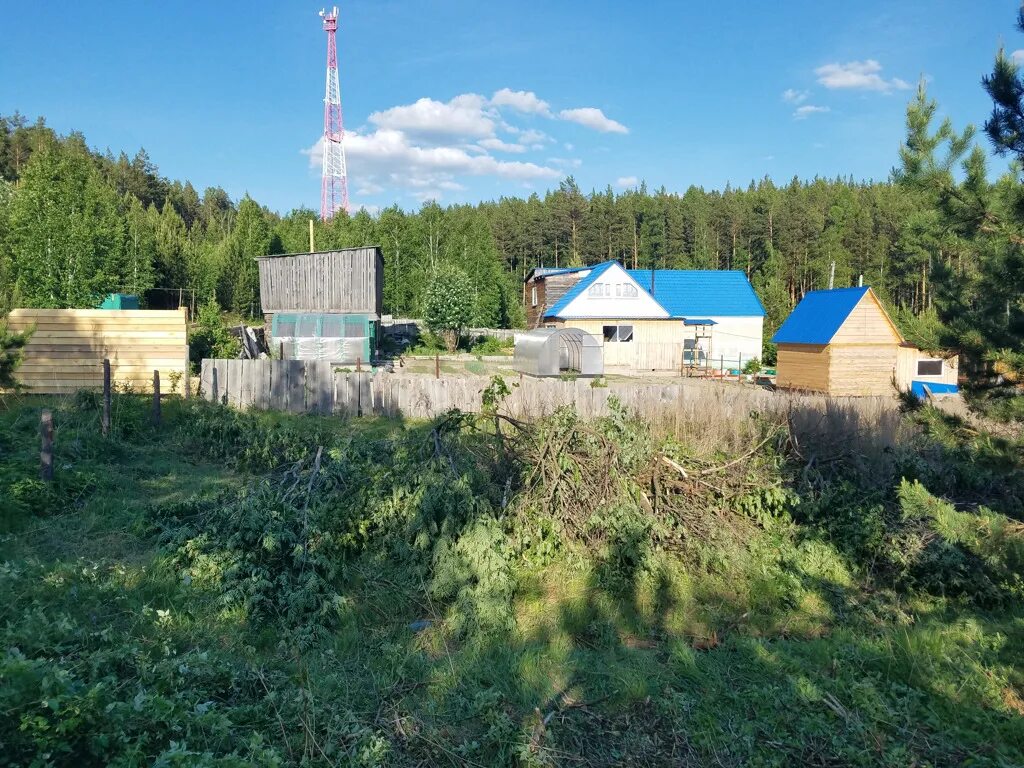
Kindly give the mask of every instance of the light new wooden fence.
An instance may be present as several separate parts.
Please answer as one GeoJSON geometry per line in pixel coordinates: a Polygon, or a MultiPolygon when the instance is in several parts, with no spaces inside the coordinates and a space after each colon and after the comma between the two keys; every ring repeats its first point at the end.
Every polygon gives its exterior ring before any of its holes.
{"type": "Polygon", "coordinates": [[[184,310],[86,310],[14,309],[6,320],[11,331],[33,330],[16,377],[29,393],[64,394],[87,388],[101,388],[103,380],[103,359],[110,359],[112,384],[138,391],[151,391],[154,370],[160,371],[163,392],[172,392],[172,382],[180,392],[188,358],[186,315],[184,310]]]}

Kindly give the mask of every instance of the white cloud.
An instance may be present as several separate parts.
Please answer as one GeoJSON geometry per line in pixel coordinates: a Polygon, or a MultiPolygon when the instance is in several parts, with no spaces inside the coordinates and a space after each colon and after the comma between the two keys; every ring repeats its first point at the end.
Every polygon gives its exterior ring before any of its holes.
{"type": "Polygon", "coordinates": [[[461,147],[452,146],[425,147],[412,144],[402,132],[389,130],[379,130],[367,135],[351,133],[346,136],[346,153],[355,175],[361,171],[360,165],[372,173],[385,168],[389,170],[430,170],[471,175],[493,175],[511,179],[552,178],[558,176],[557,171],[526,162],[501,161],[488,154],[472,155],[461,147]]]}
{"type": "Polygon", "coordinates": [[[428,98],[422,98],[410,105],[397,106],[370,115],[369,120],[380,129],[395,130],[426,140],[444,139],[455,136],[459,137],[482,138],[493,136],[495,132],[495,116],[487,111],[484,97],[474,94],[462,94],[445,103],[428,98]]]}
{"type": "Polygon", "coordinates": [[[517,140],[523,144],[532,145],[536,145],[546,141],[554,141],[545,133],[535,129],[526,129],[519,132],[517,140]]]}
{"type": "Polygon", "coordinates": [[[910,84],[900,78],[884,79],[880,74],[882,67],[878,61],[871,59],[863,61],[855,61],[843,63],[830,63],[817,68],[815,72],[819,83],[830,89],[853,89],[877,91],[887,93],[893,90],[902,90],[911,88],[910,84]]]}
{"type": "Polygon", "coordinates": [[[526,151],[527,147],[518,143],[508,143],[496,137],[491,137],[477,142],[478,146],[486,150],[498,151],[514,153],[521,153],[526,151]]]}
{"type": "Polygon", "coordinates": [[[808,105],[801,105],[794,111],[793,116],[796,119],[804,119],[813,114],[830,112],[830,108],[826,106],[808,105]]]}
{"type": "Polygon", "coordinates": [[[1024,63],[1024,49],[1019,49],[1013,51],[1010,55],[1010,57],[1015,63],[1020,64],[1024,63]]]}
{"type": "Polygon", "coordinates": [[[628,133],[628,127],[604,115],[601,109],[590,107],[580,107],[582,108],[564,109],[557,114],[560,119],[576,123],[601,132],[628,133]]]}
{"type": "Polygon", "coordinates": [[[638,186],[638,178],[635,176],[626,176],[624,177],[620,177],[615,181],[615,186],[621,188],[628,188],[638,186]]]}
{"type": "Polygon", "coordinates": [[[582,161],[578,158],[547,157],[547,162],[562,167],[579,167],[582,165],[582,161]]]}
{"type": "Polygon", "coordinates": [[[782,98],[784,102],[798,105],[806,101],[810,94],[807,90],[800,91],[790,88],[782,93],[782,98]]]}
{"type": "Polygon", "coordinates": [[[563,146],[568,151],[573,151],[575,146],[571,143],[566,142],[563,146]]]}
{"type": "Polygon", "coordinates": [[[552,117],[549,103],[537,97],[533,91],[514,91],[508,88],[503,88],[493,94],[490,103],[497,107],[507,107],[520,112],[530,114],[536,114],[547,117],[552,117]]]}
{"type": "Polygon", "coordinates": [[[384,187],[372,182],[365,181],[360,183],[356,191],[356,194],[362,196],[370,196],[378,194],[384,191],[384,187]]]}
{"type": "MultiPolygon", "coordinates": [[[[350,131],[346,133],[345,146],[349,176],[358,186],[359,194],[376,194],[391,189],[410,191],[417,199],[437,199],[446,191],[459,191],[465,188],[457,179],[464,176],[490,176],[515,181],[559,178],[563,174],[554,168],[529,162],[499,160],[482,148],[474,147],[477,152],[470,152],[468,147],[455,144],[441,145],[418,144],[403,132],[392,129],[380,129],[365,133],[350,131]]],[[[319,168],[322,160],[322,137],[311,147],[301,151],[308,156],[310,168],[319,168]]]]}
{"type": "MultiPolygon", "coordinates": [[[[523,184],[545,184],[564,175],[567,168],[578,168],[582,161],[576,158],[551,158],[545,162],[527,162],[506,157],[541,150],[556,144],[556,139],[524,122],[535,116],[575,123],[601,132],[628,133],[626,126],[606,116],[601,110],[590,106],[557,111],[532,91],[501,88],[489,98],[473,93],[460,94],[447,101],[426,97],[369,114],[368,126],[347,133],[345,143],[349,175],[356,193],[360,197],[408,195],[418,199],[440,198],[444,193],[465,191],[464,183],[470,177],[488,177],[523,184]]],[[[321,166],[322,139],[301,152],[307,155],[311,169],[321,166]]],[[[563,144],[571,153],[573,144],[563,144]]]]}

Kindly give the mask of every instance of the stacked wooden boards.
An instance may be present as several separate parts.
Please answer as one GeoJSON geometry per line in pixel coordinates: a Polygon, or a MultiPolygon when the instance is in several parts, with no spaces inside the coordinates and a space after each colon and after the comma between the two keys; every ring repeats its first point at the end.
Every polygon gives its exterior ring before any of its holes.
{"type": "Polygon", "coordinates": [[[72,393],[80,389],[102,387],[103,359],[110,359],[112,382],[119,388],[138,392],[151,391],[154,370],[160,370],[161,392],[181,391],[188,362],[187,326],[185,310],[147,310],[15,309],[8,315],[7,322],[10,331],[33,331],[16,377],[27,392],[54,394],[72,393]]]}

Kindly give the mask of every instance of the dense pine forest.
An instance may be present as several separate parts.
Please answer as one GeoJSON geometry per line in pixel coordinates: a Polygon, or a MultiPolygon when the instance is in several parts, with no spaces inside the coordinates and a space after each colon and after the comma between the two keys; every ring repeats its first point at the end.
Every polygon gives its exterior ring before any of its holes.
{"type": "MultiPolygon", "coordinates": [[[[308,221],[315,218],[317,249],[378,243],[386,256],[385,310],[401,317],[419,315],[429,278],[442,266],[460,266],[474,285],[475,325],[500,326],[522,325],[521,280],[531,267],[581,265],[615,258],[631,266],[745,270],[766,306],[770,333],[807,290],[827,287],[834,263],[834,286],[855,285],[862,276],[889,304],[908,335],[922,346],[957,348],[979,359],[997,357],[1015,364],[1024,326],[1024,189],[1016,162],[999,178],[990,178],[981,141],[970,127],[960,131],[935,119],[937,107],[921,85],[907,109],[907,133],[888,180],[825,179],[755,180],[746,187],[711,191],[692,186],[680,193],[666,189],[582,190],[571,176],[547,193],[471,205],[428,202],[415,212],[393,206],[373,215],[363,210],[321,224],[314,211],[300,208],[281,216],[247,196],[235,201],[219,186],[199,192],[190,182],[166,179],[143,149],[132,157],[94,150],[82,134],[58,135],[41,117],[32,122],[17,113],[0,119],[0,297],[5,306],[89,307],[110,290],[142,294],[149,306],[203,305],[213,299],[226,311],[255,317],[260,311],[255,256],[308,250],[308,221]]],[[[997,149],[1014,156],[1012,127],[999,124],[997,111],[986,127],[997,149]]],[[[1015,64],[1000,58],[988,86],[998,100],[999,79],[1016,82],[1015,64]]]]}

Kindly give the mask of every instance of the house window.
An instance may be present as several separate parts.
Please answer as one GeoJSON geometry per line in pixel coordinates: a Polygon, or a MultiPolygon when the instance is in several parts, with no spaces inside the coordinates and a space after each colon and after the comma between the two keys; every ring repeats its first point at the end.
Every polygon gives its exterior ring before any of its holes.
{"type": "Polygon", "coordinates": [[[603,328],[603,337],[606,342],[631,342],[633,339],[633,325],[605,325],[603,328]]]}
{"type": "Polygon", "coordinates": [[[533,286],[531,289],[531,297],[532,307],[536,307],[538,303],[538,296],[537,287],[533,286]]]}
{"type": "Polygon", "coordinates": [[[917,364],[917,376],[941,376],[943,368],[943,360],[920,359],[917,364]]]}
{"type": "Polygon", "coordinates": [[[622,291],[623,285],[620,283],[615,285],[615,296],[617,297],[621,297],[622,295],[622,291]]]}
{"type": "Polygon", "coordinates": [[[625,298],[636,298],[638,295],[638,291],[635,285],[629,284],[631,283],[627,283],[622,285],[622,296],[625,298]]]}
{"type": "Polygon", "coordinates": [[[607,295],[606,286],[600,283],[593,283],[588,289],[588,297],[603,297],[607,295]]]}

